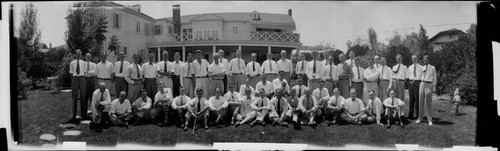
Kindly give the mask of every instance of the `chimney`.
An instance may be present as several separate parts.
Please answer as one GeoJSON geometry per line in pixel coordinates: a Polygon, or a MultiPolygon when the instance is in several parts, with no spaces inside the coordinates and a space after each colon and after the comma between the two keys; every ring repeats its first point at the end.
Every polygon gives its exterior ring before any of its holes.
{"type": "Polygon", "coordinates": [[[172,6],[173,8],[173,21],[175,25],[174,24],[175,29],[174,27],[174,33],[180,33],[181,30],[180,25],[181,27],[180,12],[180,5],[178,4],[176,4],[172,6]]]}
{"type": "Polygon", "coordinates": [[[141,5],[139,4],[135,4],[137,5],[128,6],[129,8],[139,13],[141,13],[141,5]]]}
{"type": "Polygon", "coordinates": [[[288,15],[291,16],[292,16],[292,9],[288,9],[288,15]]]}
{"type": "Polygon", "coordinates": [[[52,49],[52,45],[53,44],[49,43],[49,49],[52,49]]]}

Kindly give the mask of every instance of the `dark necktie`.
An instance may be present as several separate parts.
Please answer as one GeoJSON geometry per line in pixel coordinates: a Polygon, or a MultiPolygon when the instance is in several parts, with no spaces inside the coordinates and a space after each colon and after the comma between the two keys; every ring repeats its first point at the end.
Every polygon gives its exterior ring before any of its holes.
{"type": "Polygon", "coordinates": [[[188,68],[187,73],[188,71],[187,76],[191,75],[190,74],[190,64],[191,62],[188,63],[188,68]]]}
{"type": "Polygon", "coordinates": [[[273,71],[272,66],[271,60],[269,60],[270,73],[271,72],[273,71]]]}
{"type": "Polygon", "coordinates": [[[136,68],[137,76],[138,79],[140,79],[140,73],[139,68],[137,64],[135,64],[136,68]]]}
{"type": "Polygon", "coordinates": [[[200,104],[201,100],[201,99],[198,100],[197,112],[201,112],[200,111],[201,102],[200,104]]]}
{"type": "Polygon", "coordinates": [[[100,101],[103,101],[104,100],[103,96],[104,92],[101,92],[101,96],[100,101]]]}
{"type": "Polygon", "coordinates": [[[394,107],[395,103],[395,102],[393,98],[392,100],[392,104],[394,107]]]}
{"type": "Polygon", "coordinates": [[[382,66],[382,69],[380,75],[380,79],[383,79],[383,77],[384,71],[383,73],[385,66],[382,66]]]}
{"type": "Polygon", "coordinates": [[[119,72],[120,73],[124,72],[123,71],[123,63],[124,63],[122,59],[119,72]]]}
{"type": "Polygon", "coordinates": [[[304,71],[304,67],[305,61],[303,59],[302,64],[301,71],[304,71]]]}
{"type": "Polygon", "coordinates": [[[277,109],[278,115],[281,114],[281,108],[280,104],[281,100],[280,102],[281,99],[278,99],[277,102],[277,109]]]}
{"type": "Polygon", "coordinates": [[[299,90],[298,94],[299,94],[298,96],[300,99],[301,95],[301,86],[299,84],[299,90]]]}
{"type": "Polygon", "coordinates": [[[394,73],[397,74],[399,71],[401,64],[398,64],[398,68],[397,69],[394,73]]]}
{"type": "Polygon", "coordinates": [[[332,76],[333,64],[330,64],[330,70],[329,77],[332,78],[334,78],[332,76]]]}
{"type": "Polygon", "coordinates": [[[356,65],[357,71],[357,76],[359,80],[360,78],[359,67],[357,66],[356,65]]]}
{"type": "Polygon", "coordinates": [[[167,72],[167,61],[165,61],[164,66],[164,72],[167,72]]]}
{"type": "Polygon", "coordinates": [[[80,73],[80,69],[79,60],[78,58],[76,64],[77,62],[76,73],[78,76],[80,73]]]}
{"type": "Polygon", "coordinates": [[[265,99],[261,98],[261,107],[265,106],[264,105],[264,100],[265,99]]]}
{"type": "Polygon", "coordinates": [[[417,80],[415,79],[416,77],[416,64],[414,64],[414,68],[413,72],[414,76],[414,80],[417,80]]]}
{"type": "Polygon", "coordinates": [[[252,62],[253,66],[253,70],[255,73],[255,62],[254,61],[252,62]]]}
{"type": "Polygon", "coordinates": [[[313,60],[313,73],[316,73],[316,62],[317,61],[313,60]]]}
{"type": "Polygon", "coordinates": [[[89,71],[90,67],[89,64],[90,66],[90,61],[86,62],[88,63],[87,67],[87,71],[89,71]]]}

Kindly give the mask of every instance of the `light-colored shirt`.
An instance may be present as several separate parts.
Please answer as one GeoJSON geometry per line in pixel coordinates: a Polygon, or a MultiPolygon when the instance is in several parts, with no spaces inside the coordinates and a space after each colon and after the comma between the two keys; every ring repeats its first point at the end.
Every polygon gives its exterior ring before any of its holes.
{"type": "Polygon", "coordinates": [[[353,73],[352,82],[361,82],[363,81],[365,77],[364,76],[364,69],[360,67],[356,66],[355,65],[352,69],[353,73]]]}
{"type": "Polygon", "coordinates": [[[133,108],[147,109],[146,110],[151,108],[152,102],[151,98],[147,97],[146,98],[146,99],[141,98],[143,97],[139,97],[132,105],[133,108]]]}
{"type": "Polygon", "coordinates": [[[251,112],[252,110],[251,104],[253,103],[256,98],[257,97],[252,96],[248,97],[246,95],[242,97],[240,102],[241,102],[240,108],[239,111],[241,115],[245,115],[251,112]]]}
{"type": "Polygon", "coordinates": [[[96,66],[96,64],[92,62],[87,61],[86,63],[85,61],[85,66],[87,66],[87,69],[84,71],[86,72],[85,77],[91,77],[95,76],[96,66]]]}
{"type": "Polygon", "coordinates": [[[359,99],[357,98],[353,101],[351,97],[350,97],[346,99],[341,106],[346,110],[349,112],[347,113],[353,114],[358,113],[364,110],[364,106],[363,102],[359,99]]]}
{"type": "Polygon", "coordinates": [[[229,72],[228,66],[229,68],[229,61],[225,58],[220,58],[219,61],[219,63],[223,64],[226,68],[226,75],[228,70],[229,72]]]}
{"type": "Polygon", "coordinates": [[[315,61],[313,60],[309,62],[307,68],[306,67],[307,73],[307,75],[309,79],[313,79],[319,77],[319,76],[323,69],[323,67],[320,61],[315,61]],[[315,71],[314,69],[315,66],[315,71]]]}
{"type": "Polygon", "coordinates": [[[123,68],[122,65],[122,61],[119,61],[115,62],[114,69],[115,69],[114,74],[115,72],[115,76],[120,77],[125,77],[126,73],[126,71],[130,65],[130,63],[129,62],[124,60],[123,63],[123,68]],[[120,68],[122,68],[122,72],[120,74],[120,68]]]}
{"type": "Polygon", "coordinates": [[[307,72],[306,73],[307,69],[308,61],[304,60],[302,61],[298,61],[296,65],[296,73],[299,74],[306,74],[307,72]]]}
{"type": "MultiPolygon", "coordinates": [[[[241,90],[239,92],[242,96],[245,95],[245,89],[247,86],[246,84],[243,84],[241,85],[239,90],[241,90]]],[[[249,87],[251,91],[251,95],[254,96],[255,94],[255,90],[252,86],[248,86],[249,87]]]]}
{"type": "Polygon", "coordinates": [[[345,62],[346,64],[352,67],[353,65],[354,67],[355,61],[354,59],[353,59],[347,59],[345,62]]]}
{"type": "Polygon", "coordinates": [[[204,108],[208,106],[209,106],[209,101],[208,101],[203,97],[200,98],[202,99],[198,99],[198,97],[193,98],[191,101],[190,100],[187,104],[189,108],[190,107],[192,111],[196,113],[196,112],[200,111],[204,108]],[[199,107],[198,105],[199,103],[199,107]]]}
{"type": "Polygon", "coordinates": [[[378,70],[376,67],[370,68],[372,67],[367,67],[364,71],[364,76],[365,80],[369,82],[373,82],[377,80],[380,76],[379,68],[378,70]]]}
{"type": "Polygon", "coordinates": [[[314,96],[316,100],[320,101],[322,99],[329,100],[330,96],[327,88],[326,87],[322,87],[324,88],[320,90],[320,88],[316,88],[314,91],[313,89],[312,96],[314,96]]]}
{"type": "Polygon", "coordinates": [[[108,61],[104,62],[106,63],[99,62],[96,66],[95,74],[96,74],[98,78],[111,78],[111,74],[114,73],[114,68],[112,63],[108,61]]]}
{"type": "Polygon", "coordinates": [[[291,108],[291,107],[286,98],[282,97],[281,99],[276,98],[278,97],[273,97],[271,100],[271,109],[273,112],[277,112],[278,110],[278,108],[280,108],[281,113],[277,113],[280,114],[287,111],[287,110],[291,108]],[[278,100],[279,102],[279,106],[278,105],[278,100]]]}
{"type": "Polygon", "coordinates": [[[407,68],[405,65],[401,64],[396,64],[392,69],[393,73],[393,77],[394,79],[403,80],[407,78],[407,74],[406,76],[407,70],[406,72],[407,68]],[[400,65],[402,67],[399,67],[400,65]],[[398,69],[399,68],[399,71],[398,69]]]}
{"type": "Polygon", "coordinates": [[[208,104],[211,110],[215,110],[215,109],[220,107],[225,108],[229,107],[228,106],[228,102],[227,99],[223,96],[221,96],[217,98],[216,96],[212,96],[212,98],[211,96],[208,102],[208,104]]]}
{"type": "Polygon", "coordinates": [[[280,89],[280,88],[287,92],[291,91],[290,90],[290,88],[286,79],[283,78],[283,80],[281,80],[278,78],[277,78],[272,81],[273,87],[273,91],[276,91],[276,89],[280,89]],[[282,83],[285,82],[286,84],[285,88],[284,89],[282,83]]]}
{"type": "Polygon", "coordinates": [[[303,95],[305,95],[305,92],[307,88],[308,87],[304,85],[298,86],[300,85],[294,85],[296,86],[292,87],[292,90],[295,91],[295,95],[299,98],[303,95]]]}
{"type": "Polygon", "coordinates": [[[246,64],[244,60],[240,58],[238,59],[239,58],[236,58],[232,59],[229,63],[229,74],[234,74],[243,73],[244,75],[245,66],[246,64]]]}
{"type": "Polygon", "coordinates": [[[422,78],[423,67],[419,64],[417,62],[416,66],[415,64],[410,65],[408,69],[407,68],[407,72],[406,74],[409,80],[421,80],[422,78]]]}
{"type": "Polygon", "coordinates": [[[184,62],[180,61],[178,62],[175,61],[171,62],[173,70],[174,70],[174,75],[180,76],[182,69],[183,64],[184,66],[184,62]]]}
{"type": "Polygon", "coordinates": [[[255,110],[257,110],[257,108],[262,107],[267,107],[271,108],[270,100],[266,97],[258,97],[252,102],[251,107],[255,110]]]}
{"type": "Polygon", "coordinates": [[[182,74],[180,75],[183,81],[184,76],[185,77],[191,77],[192,72],[194,69],[193,64],[195,64],[191,62],[187,62],[183,64],[182,67],[182,74]]]}
{"type": "Polygon", "coordinates": [[[203,59],[202,60],[200,64],[197,60],[195,60],[193,61],[192,66],[193,68],[192,73],[196,75],[194,76],[200,77],[207,76],[208,72],[208,68],[209,64],[207,60],[203,59]]]}
{"type": "Polygon", "coordinates": [[[224,94],[224,96],[228,101],[229,102],[239,102],[241,97],[240,95],[241,94],[235,91],[234,92],[228,91],[228,92],[224,94]]]}
{"type": "Polygon", "coordinates": [[[120,103],[119,99],[117,98],[112,102],[110,112],[109,110],[110,116],[113,113],[117,114],[121,114],[130,113],[132,112],[131,107],[131,105],[128,99],[125,99],[123,103],[120,103]]]}
{"type": "Polygon", "coordinates": [[[373,99],[368,99],[366,107],[366,110],[370,111],[370,114],[380,115],[384,112],[383,108],[383,104],[379,98],[378,97],[374,97],[376,98],[372,100],[373,99]]]}
{"type": "Polygon", "coordinates": [[[108,88],[107,90],[106,88],[104,92],[102,92],[98,89],[94,91],[92,95],[91,109],[93,118],[95,118],[98,114],[98,112],[96,108],[95,108],[97,103],[104,105],[104,109],[103,112],[109,112],[111,108],[111,104],[112,104],[109,92],[108,88]],[[103,99],[102,100],[104,101],[101,101],[101,95],[103,99]]]}
{"type": "Polygon", "coordinates": [[[175,72],[175,71],[171,62],[169,61],[160,61],[157,65],[158,69],[157,67],[157,71],[162,72],[175,72]],[[165,64],[167,68],[166,70],[168,71],[165,71],[165,64]]]}
{"type": "Polygon", "coordinates": [[[261,73],[270,73],[277,74],[278,72],[278,66],[276,62],[272,60],[267,59],[269,60],[264,61],[261,67],[261,73]]]}
{"type": "Polygon", "coordinates": [[[141,66],[142,65],[135,64],[137,63],[134,63],[130,64],[130,65],[127,70],[127,75],[126,77],[133,79],[138,79],[142,78],[142,70],[143,70],[141,66]],[[137,78],[137,76],[138,74],[140,78],[137,78]],[[139,72],[136,71],[138,70],[139,72]]]}
{"type": "Polygon", "coordinates": [[[171,89],[169,88],[164,88],[164,93],[161,93],[161,91],[158,91],[156,94],[154,99],[155,101],[156,102],[160,100],[168,99],[168,100],[172,101],[173,98],[171,89]]]}
{"type": "Polygon", "coordinates": [[[318,102],[315,98],[315,97],[311,95],[308,98],[306,95],[302,95],[304,96],[301,96],[298,104],[298,108],[302,111],[304,112],[308,110],[314,110],[318,108],[318,102]]]}
{"type": "Polygon", "coordinates": [[[341,78],[345,79],[350,77],[348,76],[351,75],[353,71],[352,72],[351,65],[350,67],[347,63],[343,62],[344,63],[339,63],[337,66],[337,71],[339,80],[341,78]]]}
{"type": "Polygon", "coordinates": [[[85,67],[85,61],[81,60],[79,60],[77,61],[76,59],[74,60],[70,63],[70,69],[69,73],[73,75],[71,76],[84,76],[84,72],[86,71],[87,67],[86,65],[85,67]],[[79,64],[79,68],[80,68],[79,74],[78,75],[76,71],[77,67],[77,63],[79,64]]]}
{"type": "Polygon", "coordinates": [[[405,103],[401,100],[400,99],[395,97],[393,100],[391,97],[388,98],[383,101],[384,106],[397,106],[401,107],[405,105],[405,103]]]}
{"type": "Polygon", "coordinates": [[[259,91],[262,87],[265,91],[266,96],[268,94],[270,94],[274,92],[274,87],[272,83],[266,80],[266,83],[264,83],[261,81],[259,81],[256,85],[256,91],[259,91]]]}
{"type": "Polygon", "coordinates": [[[225,74],[226,70],[225,66],[224,65],[219,63],[220,64],[211,63],[213,64],[209,65],[209,70],[208,68],[209,73],[214,74],[218,74],[222,73],[225,74]]]}
{"type": "Polygon", "coordinates": [[[337,67],[335,65],[331,64],[332,65],[328,64],[325,67],[324,65],[324,69],[323,71],[320,75],[320,77],[324,80],[328,80],[337,81],[338,79],[338,77],[337,72],[338,74],[337,67]]]}
{"type": "Polygon", "coordinates": [[[336,107],[341,107],[342,103],[344,103],[345,99],[340,94],[338,97],[334,95],[332,95],[329,100],[328,103],[330,105],[336,107]]]}
{"type": "Polygon", "coordinates": [[[437,76],[436,72],[435,67],[429,64],[430,65],[424,66],[423,67],[423,72],[422,81],[432,82],[432,83],[435,88],[437,81],[437,76]]]}
{"type": "Polygon", "coordinates": [[[288,59],[282,60],[284,59],[280,59],[277,61],[278,71],[291,72],[293,71],[293,67],[292,62],[288,59]]]}
{"type": "Polygon", "coordinates": [[[158,65],[155,63],[149,64],[151,63],[147,62],[142,65],[143,69],[142,71],[142,75],[144,75],[144,78],[157,78],[158,72],[157,73],[158,65]]]}
{"type": "Polygon", "coordinates": [[[185,108],[190,105],[187,103],[191,100],[188,96],[184,95],[180,95],[176,97],[175,97],[172,102],[172,108],[175,109],[180,108],[178,107],[183,108],[185,108]]]}
{"type": "Polygon", "coordinates": [[[254,76],[261,73],[261,68],[260,64],[254,61],[250,61],[252,62],[247,63],[245,70],[245,74],[247,75],[254,76]],[[254,69],[255,67],[255,71],[254,69]]]}

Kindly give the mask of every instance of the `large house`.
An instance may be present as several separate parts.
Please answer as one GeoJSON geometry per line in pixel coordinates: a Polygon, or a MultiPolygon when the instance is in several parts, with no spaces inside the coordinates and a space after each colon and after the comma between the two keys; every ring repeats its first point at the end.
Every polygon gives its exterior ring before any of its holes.
{"type": "MultiPolygon", "coordinates": [[[[109,46],[110,39],[114,34],[118,39],[118,52],[123,52],[127,54],[126,60],[132,61],[132,54],[137,53],[146,58],[148,53],[154,53],[156,61],[161,60],[161,54],[164,50],[169,52],[169,59],[173,60],[174,52],[179,52],[183,61],[188,53],[193,53],[197,50],[202,50],[204,58],[211,60],[213,53],[221,49],[225,51],[227,59],[231,58],[231,53],[238,49],[242,49],[243,59],[248,60],[252,52],[258,53],[258,60],[264,60],[268,51],[278,54],[281,50],[285,50],[289,52],[300,47],[300,35],[294,32],[296,28],[295,23],[292,17],[292,9],[288,10],[288,14],[281,14],[261,13],[256,11],[250,12],[218,13],[212,13],[185,15],[181,15],[180,5],[173,5],[173,17],[153,18],[141,12],[141,5],[125,6],[112,2],[98,2],[96,11],[101,14],[107,16],[108,26],[106,35],[107,39],[103,46],[105,51],[109,46]]],[[[112,61],[116,60],[116,53],[111,53],[108,59],[112,61]]]]}
{"type": "Polygon", "coordinates": [[[430,37],[429,41],[434,51],[437,51],[442,49],[442,47],[441,47],[444,43],[449,42],[456,40],[458,40],[458,35],[460,34],[464,34],[464,32],[455,28],[452,29],[443,31],[442,31],[437,34],[431,38],[430,37]]]}

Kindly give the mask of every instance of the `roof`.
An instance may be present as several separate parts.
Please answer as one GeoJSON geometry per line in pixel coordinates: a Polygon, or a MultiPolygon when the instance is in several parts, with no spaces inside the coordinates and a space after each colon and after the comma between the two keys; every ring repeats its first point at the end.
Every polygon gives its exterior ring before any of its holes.
{"type": "Polygon", "coordinates": [[[93,6],[102,7],[108,7],[119,8],[123,8],[124,11],[128,11],[129,13],[134,14],[138,16],[143,17],[150,20],[154,20],[154,18],[150,17],[150,16],[143,13],[142,12],[138,12],[130,8],[130,7],[139,6],[141,6],[137,4],[132,6],[125,6],[121,4],[109,1],[97,1],[99,2],[94,2],[93,6]]]}
{"type": "Polygon", "coordinates": [[[439,37],[445,35],[452,35],[464,33],[464,32],[458,29],[455,28],[451,29],[443,31],[440,32],[428,40],[431,42],[432,42],[438,38],[439,37]]]}
{"type": "MultiPolygon", "coordinates": [[[[225,13],[208,13],[202,14],[182,15],[181,18],[181,24],[188,23],[192,22],[195,19],[201,18],[206,16],[209,17],[218,17],[225,21],[234,21],[249,22],[255,24],[272,25],[276,25],[293,26],[295,29],[295,23],[292,17],[287,14],[281,14],[263,13],[259,13],[260,20],[253,20],[251,13],[252,12],[227,12],[225,13]]],[[[156,20],[166,20],[173,23],[173,21],[172,17],[169,17],[165,18],[160,18],[156,20]]]]}

